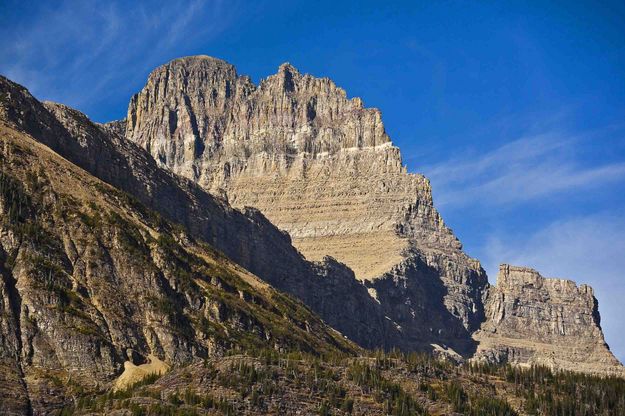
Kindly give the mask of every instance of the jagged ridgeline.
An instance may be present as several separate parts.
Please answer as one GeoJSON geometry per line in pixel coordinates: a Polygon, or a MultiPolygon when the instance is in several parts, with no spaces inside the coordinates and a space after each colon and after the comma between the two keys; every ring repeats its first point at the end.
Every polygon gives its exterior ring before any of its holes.
{"type": "Polygon", "coordinates": [[[478,261],[467,256],[434,207],[428,179],[405,172],[399,150],[385,133],[379,112],[348,96],[330,80],[304,75],[287,63],[257,86],[224,61],[202,56],[178,59],[156,69],[128,107],[128,119],[99,125],[66,105],[37,101],[26,89],[0,76],[0,413],[217,414],[418,414],[616,414],[623,409],[623,379],[553,373],[546,367],[621,376],[625,373],[604,342],[596,300],[590,287],[563,280],[546,279],[531,269],[503,266],[497,287],[490,286],[478,261]],[[504,364],[543,365],[524,372],[504,364]],[[472,358],[481,365],[457,367],[472,358]],[[440,364],[431,353],[450,361],[440,364]],[[362,348],[386,350],[374,354],[362,348]]]}

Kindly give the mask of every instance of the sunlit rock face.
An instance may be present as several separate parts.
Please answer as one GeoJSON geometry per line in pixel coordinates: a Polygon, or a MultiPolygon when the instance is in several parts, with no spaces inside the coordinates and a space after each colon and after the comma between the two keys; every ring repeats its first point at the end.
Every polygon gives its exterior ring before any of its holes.
{"type": "Polygon", "coordinates": [[[591,287],[583,284],[578,286],[572,280],[549,278],[545,278],[536,271],[529,268],[512,266],[504,264],[500,268],[496,286],[490,289],[486,303],[486,320],[475,337],[480,343],[476,358],[496,362],[506,361],[521,365],[542,364],[555,368],[604,374],[616,374],[625,375],[623,368],[607,347],[601,330],[598,303],[591,287]]]}
{"type": "Polygon", "coordinates": [[[348,99],[346,93],[330,80],[301,74],[289,64],[283,64],[275,74],[255,85],[247,77],[238,75],[232,65],[210,57],[199,56],[175,60],[153,71],[142,91],[133,97],[128,109],[126,137],[144,148],[163,166],[194,181],[213,193],[225,196],[234,207],[252,206],[259,209],[269,220],[290,234],[294,244],[308,259],[319,260],[329,255],[350,267],[358,278],[377,293],[376,299],[403,334],[409,345],[439,343],[453,346],[465,352],[471,350],[469,333],[478,327],[483,317],[482,294],[488,282],[478,262],[464,255],[459,242],[434,208],[429,181],[421,175],[409,174],[402,164],[400,152],[387,135],[378,110],[365,108],[359,98],[348,99]]]}
{"type": "Polygon", "coordinates": [[[391,321],[385,317],[380,304],[370,296],[367,289],[346,266],[330,258],[317,262],[309,262],[292,245],[289,235],[275,227],[256,208],[234,209],[225,201],[210,194],[193,182],[160,167],[146,151],[121,136],[125,131],[125,123],[115,122],[99,125],[92,123],[84,114],[61,104],[37,101],[26,89],[0,76],[0,127],[5,126],[35,138],[42,148],[48,147],[66,160],[121,191],[137,203],[155,211],[164,218],[179,224],[194,237],[210,245],[272,286],[301,300],[330,326],[346,337],[367,348],[400,346],[404,339],[391,321]]]}

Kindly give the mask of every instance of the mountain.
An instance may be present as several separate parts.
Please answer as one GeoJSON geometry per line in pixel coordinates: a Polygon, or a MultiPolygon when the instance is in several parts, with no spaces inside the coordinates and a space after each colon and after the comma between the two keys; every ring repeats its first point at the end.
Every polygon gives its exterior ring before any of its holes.
{"type": "Polygon", "coordinates": [[[56,103],[41,104],[23,88],[5,79],[0,84],[8,98],[4,103],[4,118],[17,128],[30,134],[68,160],[86,170],[96,177],[133,196],[141,203],[174,222],[182,225],[194,236],[212,245],[237,263],[276,287],[301,299],[340,332],[366,347],[392,345],[393,340],[399,337],[398,331],[384,316],[379,304],[372,299],[364,286],[353,278],[353,274],[349,269],[332,259],[314,263],[306,261],[292,245],[289,236],[275,227],[256,209],[234,210],[224,201],[211,195],[196,185],[160,168],[145,151],[119,136],[113,126],[97,126],[77,111],[56,103]]]}
{"type": "Polygon", "coordinates": [[[597,302],[590,287],[563,280],[546,279],[531,269],[503,266],[496,286],[490,286],[478,261],[468,257],[435,208],[428,179],[405,171],[399,150],[385,133],[380,113],[347,96],[329,80],[303,75],[287,64],[257,86],[224,61],[202,56],[177,59],[155,70],[129,105],[127,119],[99,125],[66,105],[38,101],[23,87],[0,76],[0,412],[4,414],[171,414],[201,414],[309,413],[366,414],[532,413],[549,414],[563,406],[575,406],[573,384],[588,400],[585,410],[622,409],[618,397],[625,387],[623,366],[614,358],[602,336],[597,302]],[[550,369],[581,371],[607,378],[554,372],[550,369]],[[433,353],[441,362],[415,352],[433,353]],[[505,365],[533,366],[526,371],[505,365]]]}
{"type": "Polygon", "coordinates": [[[146,86],[130,101],[126,126],[126,138],[146,149],[161,166],[192,180],[211,192],[222,195],[235,207],[252,206],[259,209],[271,222],[289,233],[295,246],[311,261],[328,255],[349,266],[401,332],[402,338],[393,345],[406,349],[437,344],[466,355],[474,349],[469,335],[483,320],[482,294],[487,286],[486,276],[479,263],[463,254],[459,243],[433,206],[430,184],[424,176],[405,173],[399,151],[386,135],[379,111],[365,108],[359,99],[347,99],[346,93],[329,80],[302,75],[289,64],[282,65],[277,73],[255,86],[248,77],[238,75],[232,65],[210,57],[200,56],[174,60],[150,73],[146,86]]]}
{"type": "MultiPolygon", "coordinates": [[[[174,60],[152,71],[144,88],[131,99],[125,124],[125,137],[145,149],[163,167],[193,181],[214,194],[224,195],[234,207],[254,206],[274,224],[289,233],[295,246],[311,261],[330,255],[351,268],[401,334],[400,338],[378,346],[393,346],[408,350],[431,348],[452,357],[472,357],[477,348],[481,359],[526,363],[548,363],[556,368],[623,374],[623,368],[608,349],[601,332],[595,298],[590,290],[583,296],[583,305],[563,303],[559,291],[548,291],[549,279],[539,291],[540,302],[518,280],[501,279],[502,284],[491,288],[479,262],[468,257],[433,205],[430,183],[423,175],[407,173],[398,150],[385,132],[379,110],[365,108],[360,98],[351,99],[329,79],[300,74],[292,65],[284,64],[256,87],[248,77],[238,75],[232,65],[209,56],[196,56],[174,60]],[[571,343],[578,333],[584,333],[578,353],[562,354],[557,361],[551,357],[555,349],[571,343]],[[545,328],[565,314],[568,329],[545,336],[545,328]],[[534,345],[521,352],[509,345],[513,338],[534,345]],[[505,337],[499,335],[513,321],[517,331],[505,337]],[[497,318],[497,309],[512,303],[505,318],[497,318]],[[546,309],[544,313],[526,311],[533,307],[546,309]]],[[[573,288],[564,297],[578,296],[573,288]]]]}

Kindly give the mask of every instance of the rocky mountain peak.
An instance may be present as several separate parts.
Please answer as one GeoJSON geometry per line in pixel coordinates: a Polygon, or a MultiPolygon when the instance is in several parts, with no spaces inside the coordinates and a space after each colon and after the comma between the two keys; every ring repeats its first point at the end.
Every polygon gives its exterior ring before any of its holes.
{"type": "Polygon", "coordinates": [[[233,68],[233,65],[224,60],[214,57],[206,55],[200,54],[202,55],[192,55],[173,59],[164,65],[191,65],[199,63],[221,67],[226,67],[233,68]]]}
{"type": "Polygon", "coordinates": [[[275,224],[289,233],[295,246],[310,260],[321,261],[328,255],[352,268],[358,280],[370,282],[389,318],[402,328],[409,343],[443,342],[465,351],[471,350],[466,344],[468,331],[480,325],[482,313],[481,298],[487,280],[479,264],[464,254],[459,243],[434,209],[429,181],[421,175],[408,174],[402,164],[401,155],[386,133],[379,109],[365,108],[361,99],[349,99],[346,92],[331,80],[301,73],[289,64],[282,64],[277,73],[266,78],[256,87],[239,78],[217,76],[204,78],[191,89],[192,80],[175,79],[166,86],[172,93],[165,96],[157,91],[162,83],[150,81],[130,102],[126,137],[148,151],[161,166],[196,182],[209,191],[222,194],[236,207],[255,206],[275,224]],[[421,309],[429,309],[433,316],[426,325],[421,318],[421,309]],[[436,299],[429,298],[428,290],[437,290],[436,299]],[[178,82],[188,83],[176,88],[178,82]],[[436,281],[427,282],[424,276],[436,281]]]}
{"type": "Polygon", "coordinates": [[[278,73],[284,73],[288,72],[292,74],[294,73],[299,75],[299,71],[292,64],[288,62],[285,62],[280,65],[278,69],[278,73]]]}
{"type": "Polygon", "coordinates": [[[208,75],[216,73],[221,73],[236,77],[236,70],[234,66],[223,60],[205,55],[198,55],[194,56],[190,56],[174,59],[165,64],[158,67],[149,76],[148,81],[158,73],[164,71],[168,71],[172,73],[178,73],[185,75],[189,78],[193,78],[195,76],[202,77],[202,75],[208,75]]]}
{"type": "Polygon", "coordinates": [[[280,65],[278,70],[278,74],[274,75],[280,80],[280,83],[285,93],[291,93],[295,92],[296,82],[296,78],[301,78],[301,76],[297,69],[288,63],[284,63],[280,65]]]}
{"type": "MultiPolygon", "coordinates": [[[[300,73],[290,64],[282,64],[277,73],[263,80],[257,88],[248,77],[238,76],[234,67],[226,62],[205,56],[176,59],[152,71],[143,90],[132,97],[128,110],[126,136],[149,151],[159,163],[177,173],[206,184],[213,189],[221,188],[239,166],[260,163],[265,170],[275,163],[287,169],[301,165],[292,158],[301,153],[307,158],[336,153],[342,149],[357,149],[390,145],[390,139],[386,133],[378,110],[364,108],[360,99],[349,100],[344,91],[327,78],[318,78],[300,73]],[[272,162],[259,162],[268,157],[272,162]]],[[[382,167],[401,170],[401,158],[396,150],[388,149],[382,167]]]]}
{"type": "MultiPolygon", "coordinates": [[[[291,237],[294,245],[310,260],[320,261],[330,255],[350,268],[405,338],[397,345],[407,349],[424,343],[444,345],[469,356],[475,347],[466,339],[481,326],[480,348],[496,360],[504,347],[509,361],[528,362],[527,350],[508,340],[526,339],[559,344],[563,335],[579,334],[598,356],[589,369],[611,367],[614,358],[604,344],[592,289],[561,279],[546,279],[532,269],[503,265],[497,287],[490,289],[480,262],[468,257],[435,208],[430,183],[424,176],[407,173],[399,152],[386,133],[379,110],[365,107],[359,98],[348,99],[347,93],[331,80],[303,74],[287,62],[256,86],[229,66],[225,71],[192,70],[206,64],[192,60],[180,72],[192,78],[174,77],[168,85],[172,94],[160,94],[161,83],[150,81],[130,104],[126,137],[148,151],[161,166],[190,179],[211,192],[226,196],[235,207],[253,206],[291,237]],[[535,307],[573,321],[565,324],[553,317],[530,312],[535,307]]],[[[545,350],[538,348],[535,357],[544,357],[545,350]]],[[[566,368],[572,355],[560,363],[566,368]]]]}
{"type": "Polygon", "coordinates": [[[213,89],[224,90],[218,91],[228,95],[232,84],[236,82],[237,76],[235,67],[223,60],[203,55],[175,59],[157,68],[151,72],[147,80],[146,89],[150,91],[155,102],[169,102],[173,99],[178,99],[185,95],[194,95],[210,92],[214,94],[213,89]]]}

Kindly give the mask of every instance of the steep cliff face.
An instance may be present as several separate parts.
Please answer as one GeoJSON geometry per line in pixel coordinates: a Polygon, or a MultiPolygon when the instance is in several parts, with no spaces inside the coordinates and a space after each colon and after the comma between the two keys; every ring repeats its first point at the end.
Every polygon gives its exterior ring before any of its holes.
{"type": "Polygon", "coordinates": [[[545,278],[532,269],[501,264],[496,286],[490,289],[486,305],[486,320],[474,337],[481,342],[476,355],[476,359],[485,359],[492,362],[510,362],[516,364],[543,364],[554,368],[605,374],[625,375],[625,370],[609,350],[602,334],[597,300],[594,296],[592,288],[584,284],[577,286],[572,280],[545,278]]]}
{"type": "Polygon", "coordinates": [[[100,126],[93,124],[80,112],[59,104],[51,103],[41,104],[22,87],[0,77],[0,92],[4,98],[0,107],[0,119],[4,120],[14,129],[28,133],[70,161],[86,170],[96,177],[133,196],[140,202],[170,220],[182,225],[195,237],[208,243],[273,286],[295,296],[303,301],[329,324],[346,336],[365,347],[396,347],[402,338],[396,327],[384,314],[379,304],[370,297],[366,287],[355,279],[351,270],[333,260],[310,263],[292,246],[289,236],[272,225],[257,209],[246,209],[241,212],[232,208],[224,201],[212,196],[195,184],[158,167],[153,159],[142,149],[117,134],[122,129],[119,122],[100,126]]]}
{"type": "MultiPolygon", "coordinates": [[[[483,315],[481,296],[487,284],[486,277],[478,262],[467,257],[461,250],[461,245],[433,207],[430,185],[424,176],[408,174],[402,165],[400,153],[387,136],[378,110],[364,108],[361,99],[348,99],[345,92],[328,79],[303,75],[287,63],[256,87],[247,77],[239,76],[231,65],[213,58],[200,56],[175,60],[154,70],[143,90],[132,98],[128,111],[126,137],[144,148],[163,166],[198,183],[211,192],[225,196],[234,207],[252,206],[259,209],[270,221],[289,233],[295,246],[309,259],[318,260],[330,255],[351,268],[358,279],[363,280],[387,314],[399,327],[405,339],[420,339],[422,343],[444,343],[468,352],[467,334],[478,327],[483,315]],[[424,309],[432,317],[425,326],[420,314],[424,309]],[[438,285],[435,297],[423,288],[438,285]]],[[[411,341],[401,346],[410,348],[411,341]]]]}

